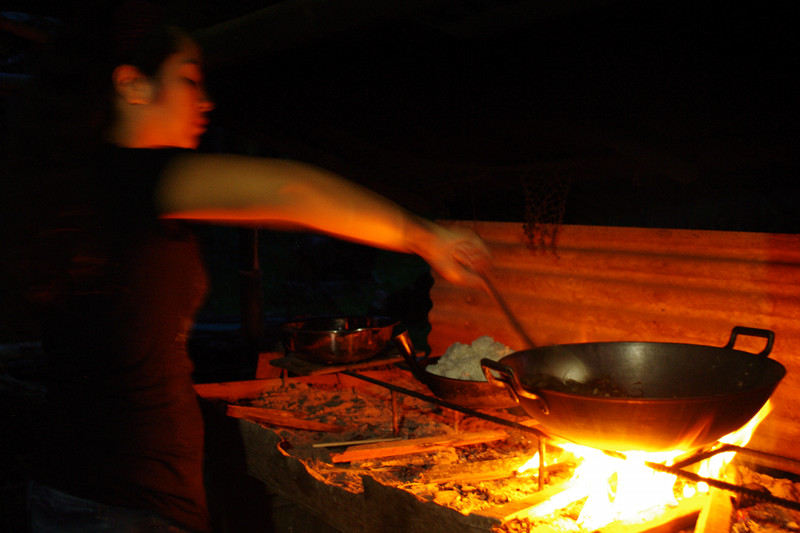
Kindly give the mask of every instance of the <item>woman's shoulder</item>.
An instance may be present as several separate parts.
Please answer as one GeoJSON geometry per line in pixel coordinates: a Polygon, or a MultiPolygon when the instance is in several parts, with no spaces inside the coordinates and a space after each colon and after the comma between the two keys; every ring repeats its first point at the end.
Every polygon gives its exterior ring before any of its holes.
{"type": "Polygon", "coordinates": [[[121,147],[113,145],[103,145],[99,149],[95,159],[96,164],[88,177],[93,183],[87,188],[86,197],[90,205],[95,205],[99,216],[112,220],[149,220],[157,218],[155,203],[156,191],[164,174],[164,170],[172,159],[186,150],[180,149],[137,149],[121,147]]]}
{"type": "Polygon", "coordinates": [[[176,156],[193,152],[187,149],[167,147],[163,148],[135,148],[123,147],[112,144],[104,144],[99,147],[98,154],[98,160],[103,167],[123,172],[134,172],[138,173],[147,172],[160,172],[167,163],[176,156]]]}
{"type": "Polygon", "coordinates": [[[179,148],[128,148],[109,144],[100,147],[97,158],[96,177],[98,184],[103,188],[109,187],[108,192],[116,195],[122,192],[130,193],[134,190],[140,190],[149,195],[153,192],[168,165],[174,158],[192,151],[179,148]]]}

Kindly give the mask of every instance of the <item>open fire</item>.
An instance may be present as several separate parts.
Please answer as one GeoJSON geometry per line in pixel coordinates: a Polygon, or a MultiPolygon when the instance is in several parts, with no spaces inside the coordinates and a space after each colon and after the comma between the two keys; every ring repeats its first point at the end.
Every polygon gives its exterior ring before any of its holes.
{"type": "MultiPolygon", "coordinates": [[[[345,531],[369,530],[361,522],[388,512],[400,501],[450,528],[441,531],[472,531],[501,532],[517,531],[634,532],[734,531],[694,525],[714,498],[714,487],[704,486],[702,479],[716,477],[733,458],[732,452],[712,453],[698,461],[688,461],[695,456],[679,449],[668,453],[610,453],[554,441],[541,448],[537,438],[405,396],[341,374],[261,381],[258,392],[226,400],[229,415],[261,422],[258,435],[267,436],[276,452],[263,472],[252,474],[290,494],[293,485],[280,475],[282,461],[298,461],[308,479],[297,481],[297,498],[306,501],[312,484],[327,499],[333,491],[348,500],[352,516],[340,516],[342,507],[313,509],[333,514],[325,518],[345,531]],[[271,410],[278,408],[293,413],[295,420],[281,421],[271,410]],[[314,429],[294,425],[299,419],[322,424],[314,429]],[[269,421],[260,420],[246,408],[261,409],[269,421]],[[540,474],[537,450],[544,451],[544,469],[540,474]],[[676,464],[681,472],[690,471],[696,478],[669,471],[676,464]],[[655,529],[666,522],[669,528],[655,529]]],[[[749,424],[722,440],[742,447],[758,425],[770,412],[769,402],[749,424]]],[[[404,371],[392,370],[369,372],[384,381],[411,388],[420,385],[404,371]]],[[[424,522],[420,525],[404,523],[402,531],[428,531],[424,522]]],[[[256,453],[263,457],[270,444],[259,440],[256,453]]],[[[508,420],[531,423],[529,419],[508,414],[508,420]]],[[[722,491],[725,495],[729,517],[732,492],[722,491]]],[[[217,392],[200,390],[201,395],[220,398],[217,392]]],[[[299,472],[292,466],[291,475],[296,478],[299,472]]]]}
{"type": "MultiPolygon", "coordinates": [[[[579,459],[572,478],[567,484],[568,488],[529,510],[528,517],[543,519],[573,505],[579,500],[584,500],[580,512],[575,521],[580,531],[594,531],[611,523],[634,524],[645,522],[662,513],[665,508],[677,507],[681,500],[695,497],[697,492],[706,493],[711,489],[705,482],[693,483],[684,483],[674,474],[654,469],[649,465],[658,464],[670,466],[678,459],[687,455],[687,451],[679,450],[667,452],[627,452],[621,456],[566,442],[557,445],[579,459]]],[[[697,473],[703,477],[716,478],[722,475],[726,467],[734,458],[736,452],[726,452],[714,455],[697,463],[697,473]]],[[[747,425],[723,438],[721,442],[738,446],[745,446],[759,424],[771,411],[771,403],[767,403],[747,425]]],[[[539,457],[535,456],[518,470],[523,473],[539,466],[539,457]]]]}

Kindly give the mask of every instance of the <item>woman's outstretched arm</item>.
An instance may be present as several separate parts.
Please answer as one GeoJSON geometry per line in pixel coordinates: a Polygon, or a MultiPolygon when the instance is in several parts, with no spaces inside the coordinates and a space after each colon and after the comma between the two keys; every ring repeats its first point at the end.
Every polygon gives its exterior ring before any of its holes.
{"type": "Polygon", "coordinates": [[[192,153],[178,156],[168,167],[157,191],[157,206],[164,217],[279,228],[304,228],[372,246],[419,255],[444,277],[454,283],[481,286],[481,281],[474,272],[488,269],[489,254],[483,242],[472,232],[457,228],[447,228],[417,216],[386,198],[335,174],[308,164],[287,160],[242,156],[192,153]]]}

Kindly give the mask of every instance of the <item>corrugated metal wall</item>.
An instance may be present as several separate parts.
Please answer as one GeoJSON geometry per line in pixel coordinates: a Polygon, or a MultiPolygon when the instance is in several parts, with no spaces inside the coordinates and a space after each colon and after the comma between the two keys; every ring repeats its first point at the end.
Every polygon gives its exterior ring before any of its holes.
{"type": "MultiPolygon", "coordinates": [[[[788,373],[774,395],[775,410],[759,428],[751,443],[753,447],[800,459],[800,448],[794,444],[800,436],[800,235],[586,226],[562,226],[555,251],[533,252],[528,247],[521,223],[449,222],[470,227],[485,239],[496,259],[495,283],[537,346],[575,342],[625,341],[672,342],[725,346],[734,326],[739,325],[774,330],[775,343],[770,356],[786,366],[788,373]]],[[[525,347],[490,296],[482,291],[455,287],[437,277],[431,295],[433,306],[429,316],[432,329],[428,339],[433,355],[440,355],[454,342],[470,343],[480,335],[489,335],[517,350],[525,347]]],[[[764,339],[742,337],[735,347],[754,352],[763,350],[764,339]]]]}

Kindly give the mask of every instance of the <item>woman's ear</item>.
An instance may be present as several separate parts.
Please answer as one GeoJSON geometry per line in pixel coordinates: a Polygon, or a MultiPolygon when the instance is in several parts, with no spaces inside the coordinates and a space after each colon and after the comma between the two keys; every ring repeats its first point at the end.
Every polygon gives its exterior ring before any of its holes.
{"type": "Polygon", "coordinates": [[[124,100],[128,103],[134,105],[144,105],[149,103],[153,100],[155,91],[153,81],[139,71],[139,69],[131,65],[120,65],[112,72],[112,81],[116,92],[124,100]]]}

